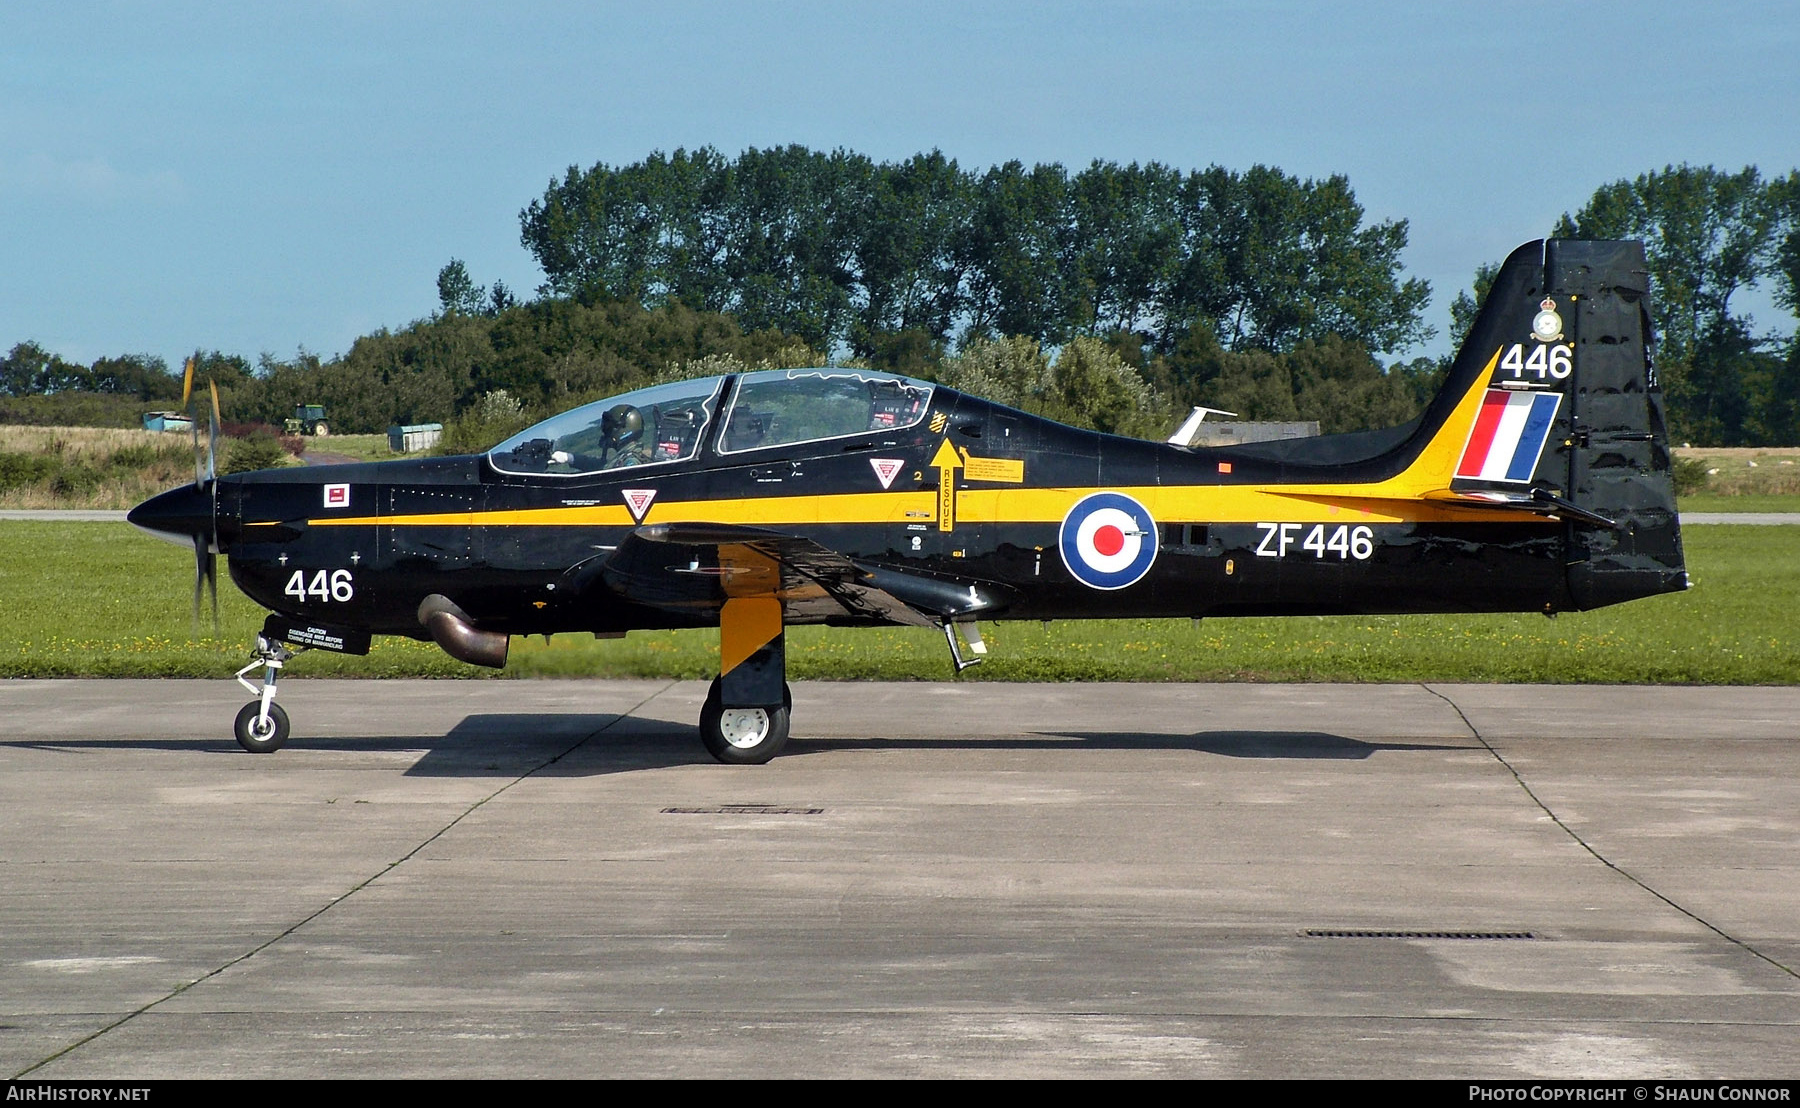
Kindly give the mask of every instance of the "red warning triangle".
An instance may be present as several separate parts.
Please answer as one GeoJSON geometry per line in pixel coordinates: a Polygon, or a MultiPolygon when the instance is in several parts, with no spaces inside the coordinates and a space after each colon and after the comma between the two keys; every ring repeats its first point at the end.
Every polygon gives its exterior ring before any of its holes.
{"type": "Polygon", "coordinates": [[[904,466],[904,459],[871,458],[870,462],[874,471],[884,490],[889,488],[897,475],[904,466]]]}
{"type": "Polygon", "coordinates": [[[645,516],[656,494],[656,489],[623,489],[622,495],[635,521],[641,523],[645,516]]]}

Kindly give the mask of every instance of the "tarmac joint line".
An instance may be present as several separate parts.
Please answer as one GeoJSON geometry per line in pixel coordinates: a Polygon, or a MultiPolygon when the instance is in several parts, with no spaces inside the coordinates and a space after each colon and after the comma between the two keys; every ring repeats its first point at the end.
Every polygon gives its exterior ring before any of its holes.
{"type": "Polygon", "coordinates": [[[1450,697],[1427,684],[1421,684],[1420,688],[1448,704],[1457,714],[1468,731],[1511,776],[1530,799],[1550,820],[1587,853],[1610,870],[1669,907],[1732,944],[1790,977],[1800,979],[1800,972],[1725,931],[1696,912],[1677,902],[1606,857],[1561,818],[1531,787],[1516,768],[1482,735],[1459,705],[1450,697]]]}
{"type": "Polygon", "coordinates": [[[642,709],[677,683],[671,680],[604,724],[470,804],[460,813],[398,857],[272,937],[196,978],[129,1012],[17,1072],[9,1079],[18,1080],[104,1036],[165,1003],[245,962],[296,933],[411,859],[488,803],[521,782],[555,764],[642,709]]]}

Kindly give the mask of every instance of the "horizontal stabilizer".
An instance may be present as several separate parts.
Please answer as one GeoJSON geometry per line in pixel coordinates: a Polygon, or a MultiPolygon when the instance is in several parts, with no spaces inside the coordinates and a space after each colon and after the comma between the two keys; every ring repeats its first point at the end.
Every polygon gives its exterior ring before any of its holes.
{"type": "Polygon", "coordinates": [[[1517,510],[1574,519],[1612,529],[1620,529],[1621,523],[1585,508],[1546,489],[1534,488],[1527,491],[1507,491],[1446,489],[1424,493],[1423,499],[1440,503],[1450,503],[1465,507],[1517,510]]]}

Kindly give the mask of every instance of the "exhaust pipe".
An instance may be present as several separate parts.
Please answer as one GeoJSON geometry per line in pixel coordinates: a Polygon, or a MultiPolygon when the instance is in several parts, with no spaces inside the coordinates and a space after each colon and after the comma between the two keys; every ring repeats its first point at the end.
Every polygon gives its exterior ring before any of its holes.
{"type": "Polygon", "coordinates": [[[418,610],[418,620],[428,631],[435,643],[451,657],[467,663],[497,669],[504,667],[508,655],[509,635],[476,629],[466,612],[448,598],[440,594],[431,594],[423,600],[418,610]]]}

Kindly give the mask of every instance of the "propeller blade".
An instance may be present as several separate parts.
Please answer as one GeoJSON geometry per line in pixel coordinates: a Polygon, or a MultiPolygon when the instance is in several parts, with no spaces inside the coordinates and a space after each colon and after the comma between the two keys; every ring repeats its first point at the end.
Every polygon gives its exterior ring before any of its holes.
{"type": "Polygon", "coordinates": [[[217,556],[209,548],[206,536],[197,534],[193,537],[196,561],[192,613],[193,624],[197,630],[200,625],[201,602],[203,591],[210,594],[213,632],[217,633],[219,629],[219,615],[217,581],[217,556]]]}
{"type": "Polygon", "coordinates": [[[210,598],[212,622],[212,630],[216,636],[219,631],[219,607],[217,583],[217,555],[209,550],[205,556],[205,577],[210,598]]]}
{"type": "Polygon", "coordinates": [[[195,367],[195,358],[189,357],[185,364],[183,390],[181,406],[184,411],[188,408],[190,398],[195,367]]]}
{"type": "Polygon", "coordinates": [[[201,600],[206,572],[206,562],[208,553],[205,536],[196,533],[193,537],[193,542],[196,561],[192,608],[192,621],[197,631],[199,625],[201,600]]]}
{"type": "Polygon", "coordinates": [[[211,393],[211,408],[209,428],[209,438],[206,470],[208,479],[216,478],[216,455],[221,421],[219,397],[216,382],[209,378],[209,385],[211,393]]]}

